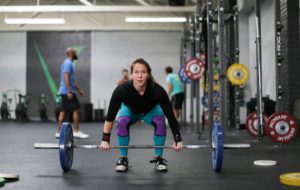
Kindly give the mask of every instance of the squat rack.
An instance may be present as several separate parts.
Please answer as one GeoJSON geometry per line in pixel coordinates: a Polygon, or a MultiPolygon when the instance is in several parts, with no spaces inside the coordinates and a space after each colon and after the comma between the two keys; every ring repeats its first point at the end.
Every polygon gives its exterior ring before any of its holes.
{"type": "MultiPolygon", "coordinates": [[[[228,84],[226,76],[226,72],[228,64],[228,59],[226,56],[226,42],[228,42],[225,35],[226,25],[230,19],[234,19],[234,61],[239,63],[238,30],[238,10],[237,5],[233,6],[233,10],[225,10],[225,5],[224,0],[218,0],[218,5],[216,9],[213,9],[212,0],[207,0],[205,5],[203,5],[201,11],[200,5],[200,1],[197,1],[197,9],[194,15],[189,18],[189,29],[188,31],[189,37],[187,41],[185,37],[181,38],[182,47],[187,47],[187,43],[190,43],[191,50],[190,54],[192,58],[200,58],[201,46],[204,41],[204,45],[206,52],[206,68],[208,79],[208,103],[209,117],[208,125],[212,126],[213,122],[214,108],[213,98],[214,99],[213,77],[214,70],[213,57],[218,49],[219,58],[220,76],[220,115],[222,116],[220,121],[222,126],[228,126],[228,105],[227,99],[228,95],[228,84]],[[219,47],[216,48],[215,38],[212,27],[213,23],[218,23],[219,47]],[[224,14],[230,14],[230,17],[226,19],[224,14]],[[214,19],[214,15],[218,14],[218,20],[214,19]]],[[[194,127],[194,98],[196,98],[196,127],[200,126],[200,97],[199,80],[192,80],[190,87],[191,98],[190,101],[190,117],[191,127],[194,127]]],[[[233,98],[236,101],[234,109],[229,111],[234,113],[237,116],[234,122],[237,129],[239,126],[239,104],[238,95],[233,98]]],[[[186,116],[186,107],[184,107],[184,112],[183,119],[185,123],[186,116]]],[[[183,55],[185,59],[181,58],[181,67],[186,59],[183,55]]],[[[186,36],[186,30],[183,36],[186,36]]],[[[200,129],[200,136],[202,131],[200,129]]]]}

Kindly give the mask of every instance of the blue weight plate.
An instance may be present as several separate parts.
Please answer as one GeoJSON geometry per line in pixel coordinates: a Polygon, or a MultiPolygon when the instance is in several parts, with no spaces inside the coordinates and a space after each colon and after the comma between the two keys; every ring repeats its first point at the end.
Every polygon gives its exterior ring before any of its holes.
{"type": "Polygon", "coordinates": [[[208,97],[207,93],[203,95],[202,100],[202,104],[204,107],[208,107],[208,97]]]}
{"type": "Polygon", "coordinates": [[[223,160],[223,139],[222,128],[220,124],[221,123],[215,123],[213,124],[212,135],[212,162],[213,168],[215,172],[220,172],[222,168],[223,160]]]}
{"type": "Polygon", "coordinates": [[[214,108],[219,108],[220,106],[220,93],[216,92],[214,92],[213,102],[214,108]]]}
{"type": "Polygon", "coordinates": [[[72,148],[71,148],[74,142],[73,139],[73,133],[71,125],[68,123],[63,123],[60,131],[59,146],[59,153],[61,168],[66,172],[70,170],[72,166],[73,160],[74,149],[72,148]]]}
{"type": "Polygon", "coordinates": [[[191,79],[187,77],[184,71],[184,68],[182,68],[179,70],[179,74],[178,72],[180,80],[184,83],[190,83],[191,81],[191,79]]]}
{"type": "MultiPolygon", "coordinates": [[[[213,107],[215,108],[219,108],[220,106],[220,94],[217,92],[214,93],[213,102],[213,107]]],[[[208,95],[209,94],[205,93],[202,98],[202,104],[204,107],[208,107],[208,95]]]]}

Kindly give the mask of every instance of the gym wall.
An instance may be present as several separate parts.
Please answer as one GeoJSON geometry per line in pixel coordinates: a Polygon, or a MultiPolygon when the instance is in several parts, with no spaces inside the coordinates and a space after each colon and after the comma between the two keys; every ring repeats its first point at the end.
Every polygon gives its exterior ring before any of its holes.
{"type": "MultiPolygon", "coordinates": [[[[26,32],[1,32],[0,35],[0,93],[0,102],[2,102],[2,92],[12,89],[16,89],[20,90],[22,94],[26,93],[26,36],[26,32]]],[[[12,104],[9,104],[10,108],[14,110],[16,105],[15,106],[15,101],[16,97],[14,92],[10,92],[7,97],[12,99],[12,104]]],[[[12,113],[11,117],[14,117],[14,113],[12,113]]]]}
{"type": "Polygon", "coordinates": [[[94,105],[94,108],[104,108],[108,107],[110,96],[117,85],[116,83],[121,77],[121,72],[124,67],[130,70],[131,62],[136,58],[142,57],[149,63],[152,68],[152,73],[155,79],[166,89],[165,75],[164,68],[169,65],[174,68],[174,72],[178,72],[179,68],[180,50],[180,42],[179,38],[182,32],[148,32],[142,31],[140,32],[92,32],[92,53],[91,76],[91,100],[94,105]]]}
{"type": "Polygon", "coordinates": [[[31,100],[27,110],[30,117],[39,117],[39,98],[41,93],[47,94],[49,98],[48,113],[49,116],[54,116],[55,98],[58,93],[60,82],[61,65],[67,57],[65,52],[68,47],[72,47],[77,49],[78,57],[78,61],[74,62],[75,68],[75,82],[81,89],[85,91],[86,96],[80,98],[81,102],[90,102],[90,32],[27,32],[27,69],[26,88],[31,100]]]}
{"type": "MultiPolygon", "coordinates": [[[[275,1],[264,1],[261,7],[261,33],[262,61],[262,79],[263,85],[262,90],[263,96],[270,95],[270,98],[274,100],[276,99],[275,68],[276,67],[275,58],[275,25],[274,27],[275,21],[274,17],[275,1]]],[[[255,30],[255,9],[249,15],[249,40],[248,44],[249,48],[249,67],[250,75],[248,84],[246,89],[248,92],[246,96],[246,101],[248,101],[251,97],[255,97],[257,92],[256,71],[255,66],[256,68],[256,48],[255,39],[256,35],[255,30]]],[[[247,52],[241,52],[242,54],[247,52]]]]}

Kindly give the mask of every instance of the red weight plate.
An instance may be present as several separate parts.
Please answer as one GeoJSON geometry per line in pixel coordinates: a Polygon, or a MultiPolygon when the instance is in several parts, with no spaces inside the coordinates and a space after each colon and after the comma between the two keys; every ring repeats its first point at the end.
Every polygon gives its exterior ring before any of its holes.
{"type": "MultiPolygon", "coordinates": [[[[256,112],[253,112],[247,116],[245,125],[246,129],[249,133],[250,134],[255,137],[259,136],[258,135],[258,116],[256,112]]],[[[267,116],[263,113],[264,124],[267,120],[267,116]]]]}
{"type": "Polygon", "coordinates": [[[292,141],[296,136],[298,129],[297,130],[297,125],[294,119],[289,113],[285,112],[279,112],[272,114],[269,118],[266,127],[266,132],[270,137],[272,141],[280,143],[287,143],[292,141]]]}
{"type": "Polygon", "coordinates": [[[205,63],[200,60],[201,59],[193,58],[195,59],[190,59],[185,65],[184,71],[187,77],[193,80],[196,80],[201,78],[205,69],[205,63]]]}

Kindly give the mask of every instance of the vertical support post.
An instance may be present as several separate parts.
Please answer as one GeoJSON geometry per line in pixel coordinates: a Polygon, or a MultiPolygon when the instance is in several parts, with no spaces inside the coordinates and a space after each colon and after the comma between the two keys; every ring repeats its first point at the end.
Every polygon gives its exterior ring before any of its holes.
{"type": "Polygon", "coordinates": [[[218,20],[219,40],[219,55],[220,75],[220,112],[221,126],[223,127],[227,126],[228,123],[227,118],[227,112],[226,99],[227,101],[226,94],[226,90],[227,80],[226,73],[226,69],[225,44],[225,28],[224,9],[224,0],[219,0],[218,3],[218,20]]]}
{"type": "MultiPolygon", "coordinates": [[[[234,43],[235,49],[234,47],[235,57],[235,63],[239,63],[239,21],[238,10],[238,6],[237,4],[233,6],[234,12],[234,43]]],[[[235,114],[235,119],[234,123],[235,125],[235,129],[239,130],[240,122],[240,90],[239,92],[240,87],[236,85],[235,85],[234,89],[235,95],[235,106],[234,110],[235,114]]]]}
{"type": "Polygon", "coordinates": [[[282,103],[281,100],[281,93],[278,92],[280,92],[279,85],[281,85],[279,82],[280,74],[279,70],[282,65],[282,61],[283,57],[282,58],[281,39],[281,32],[282,26],[281,21],[280,4],[280,0],[275,0],[275,23],[275,57],[276,65],[275,67],[276,71],[275,76],[276,94],[276,102],[275,111],[277,112],[282,109],[280,109],[282,103]]]}
{"type": "MultiPolygon", "coordinates": [[[[201,13],[200,4],[199,0],[198,0],[195,14],[194,18],[195,20],[194,19],[195,26],[194,24],[195,30],[195,57],[199,59],[200,59],[200,35],[200,19],[201,13]]],[[[196,132],[198,133],[202,133],[202,131],[200,129],[200,79],[196,80],[195,81],[195,89],[196,107],[196,132]]]]}
{"type": "MultiPolygon", "coordinates": [[[[194,128],[194,104],[195,88],[195,84],[194,80],[191,80],[190,96],[190,118],[191,128],[194,128]]],[[[194,20],[192,15],[189,20],[190,28],[189,32],[191,48],[191,58],[195,58],[195,41],[194,20]]]]}
{"type": "Polygon", "coordinates": [[[256,0],[255,6],[256,14],[255,20],[256,30],[256,61],[257,81],[257,104],[258,124],[258,139],[261,141],[263,139],[264,131],[263,115],[262,98],[262,69],[261,46],[261,23],[260,4],[260,0],[256,0]]]}
{"type": "Polygon", "coordinates": [[[208,117],[209,118],[208,123],[210,128],[212,128],[213,124],[213,116],[214,112],[213,99],[213,72],[212,53],[213,53],[212,46],[212,22],[211,22],[213,15],[212,6],[212,2],[211,0],[207,0],[207,43],[207,59],[208,69],[207,73],[208,79],[208,108],[209,112],[208,117]]]}
{"type": "MultiPolygon", "coordinates": [[[[181,47],[180,45],[181,52],[180,67],[181,69],[184,65],[187,59],[187,33],[189,32],[185,31],[184,30],[183,35],[181,38],[181,47]]],[[[187,110],[186,101],[186,95],[185,97],[185,101],[183,103],[183,108],[181,116],[181,120],[184,126],[185,126],[187,122],[186,121],[187,110]]],[[[185,93],[187,88],[185,82],[184,84],[184,91],[185,93]]]]}
{"type": "Polygon", "coordinates": [[[298,72],[300,69],[299,58],[300,60],[300,45],[298,42],[300,41],[299,36],[299,1],[294,1],[280,0],[280,9],[281,31],[281,64],[280,69],[278,69],[279,76],[278,79],[278,94],[280,98],[279,105],[279,111],[283,111],[293,113],[294,106],[295,100],[300,97],[300,82],[298,72]]]}

